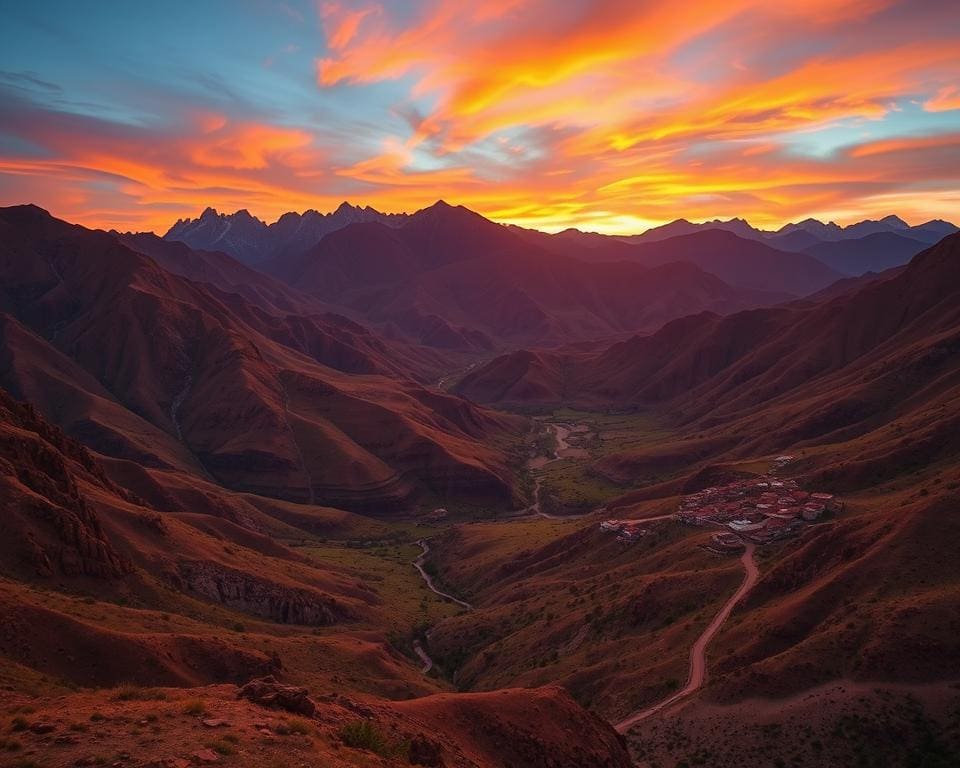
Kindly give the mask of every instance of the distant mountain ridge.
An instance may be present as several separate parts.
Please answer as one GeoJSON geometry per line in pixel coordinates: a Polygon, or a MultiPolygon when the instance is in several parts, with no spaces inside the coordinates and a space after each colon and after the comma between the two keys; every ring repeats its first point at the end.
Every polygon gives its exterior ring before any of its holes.
{"type": "Polygon", "coordinates": [[[626,261],[652,268],[678,262],[687,262],[737,288],[778,292],[798,297],[821,290],[846,275],[842,270],[836,270],[813,255],[776,248],[762,240],[746,237],[728,229],[694,229],[659,240],[630,243],[616,238],[571,230],[554,235],[514,228],[520,237],[556,254],[594,263],[626,261]]]}
{"type": "MultiPolygon", "coordinates": [[[[764,230],[753,226],[744,218],[716,219],[698,223],[681,218],[638,234],[622,236],[604,235],[570,228],[550,237],[584,243],[592,247],[617,242],[632,244],[648,244],[711,230],[722,230],[747,240],[755,240],[782,251],[807,252],[820,258],[811,248],[820,244],[856,240],[876,234],[896,235],[898,239],[876,240],[874,245],[884,242],[891,248],[881,250],[876,261],[869,263],[863,271],[878,271],[903,264],[922,249],[911,244],[931,245],[960,229],[952,223],[937,218],[912,227],[897,215],[889,215],[877,220],[865,220],[845,226],[810,218],[786,224],[776,230],[764,230]]],[[[377,222],[389,227],[400,227],[415,214],[385,214],[369,206],[357,206],[344,202],[335,210],[326,214],[310,209],[302,213],[288,212],[270,225],[243,209],[231,214],[220,213],[210,206],[194,219],[179,219],[162,238],[182,242],[195,249],[222,251],[250,266],[262,267],[272,261],[302,253],[316,245],[324,236],[355,223],[377,222]]],[[[837,255],[840,262],[858,260],[848,256],[841,246],[827,251],[837,255]]],[[[514,230],[547,237],[547,233],[510,226],[514,230]]],[[[828,262],[830,267],[849,275],[854,275],[828,262]]]]}
{"type": "Polygon", "coordinates": [[[327,234],[353,223],[378,222],[388,226],[397,226],[408,218],[406,214],[384,214],[369,206],[361,207],[344,202],[334,211],[326,214],[310,209],[301,214],[294,212],[285,213],[274,223],[268,224],[253,216],[245,208],[231,214],[218,213],[213,207],[206,208],[197,219],[179,219],[163,237],[167,240],[183,242],[195,249],[224,251],[247,265],[257,266],[283,253],[303,251],[313,246],[327,234]]]}
{"type": "MultiPolygon", "coordinates": [[[[436,348],[482,351],[527,344],[556,344],[651,330],[678,316],[708,309],[722,314],[781,301],[791,294],[762,288],[734,286],[692,263],[663,263],[650,266],[622,260],[596,265],[583,258],[551,252],[517,234],[513,228],[497,224],[468,209],[441,201],[408,217],[400,226],[386,226],[380,222],[355,223],[332,233],[304,253],[289,253],[263,266],[271,274],[326,303],[336,303],[394,338],[401,337],[436,348]]],[[[833,272],[817,289],[840,277],[833,272]]]]}
{"type": "Polygon", "coordinates": [[[843,227],[831,221],[826,223],[814,218],[808,218],[799,222],[786,224],[776,230],[765,230],[754,227],[743,218],[719,219],[695,223],[682,218],[635,235],[624,236],[617,238],[626,242],[652,242],[707,229],[717,229],[726,230],[745,238],[772,240],[777,247],[784,247],[786,236],[799,232],[805,233],[820,241],[834,241],[859,238],[881,232],[891,232],[932,244],[946,236],[960,230],[957,226],[944,220],[935,219],[912,227],[895,214],[876,220],[865,220],[843,227]]]}
{"type": "MultiPolygon", "coordinates": [[[[741,218],[694,223],[682,218],[640,234],[608,239],[630,244],[646,246],[713,231],[725,231],[745,240],[756,241],[780,251],[808,254],[842,275],[856,277],[869,272],[878,272],[905,264],[923,249],[960,230],[952,223],[937,219],[912,227],[895,214],[876,220],[865,220],[845,226],[810,218],[796,223],[789,223],[774,231],[757,229],[741,218]]],[[[592,238],[604,238],[591,233],[582,233],[592,238]]]]}
{"type": "MultiPolygon", "coordinates": [[[[287,213],[270,225],[243,210],[227,215],[208,207],[198,218],[179,220],[160,242],[181,242],[203,256],[222,288],[231,285],[259,303],[290,308],[289,297],[275,285],[237,273],[226,279],[214,254],[221,251],[291,287],[300,297],[379,328],[387,337],[431,348],[475,353],[528,345],[547,345],[651,331],[677,317],[707,309],[723,314],[818,293],[837,281],[903,265],[917,253],[957,227],[937,220],[913,228],[896,215],[843,227],[810,219],[786,225],[774,233],[757,229],[741,218],[695,223],[681,219],[636,236],[616,237],[571,229],[555,234],[498,224],[469,209],[440,202],[411,214],[384,214],[372,208],[343,203],[332,213],[287,213]]],[[[163,259],[157,243],[141,235],[136,245],[163,259]]]]}

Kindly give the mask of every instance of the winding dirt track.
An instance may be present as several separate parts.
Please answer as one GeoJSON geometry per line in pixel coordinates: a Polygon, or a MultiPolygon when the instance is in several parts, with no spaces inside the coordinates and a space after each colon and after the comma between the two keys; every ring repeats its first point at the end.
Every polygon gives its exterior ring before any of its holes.
{"type": "Polygon", "coordinates": [[[423,552],[413,561],[413,564],[430,590],[439,596],[445,599],[455,603],[467,609],[473,609],[470,604],[438,589],[436,587],[431,577],[425,570],[423,564],[429,551],[429,547],[426,540],[421,539],[417,542],[423,552]]]}
{"type": "Polygon", "coordinates": [[[706,651],[709,644],[727,619],[738,602],[750,592],[758,581],[759,573],[754,557],[755,545],[747,543],[741,561],[745,571],[745,577],[741,585],[731,598],[726,602],[691,648],[688,681],[684,687],[666,699],[652,706],[633,714],[613,727],[619,732],[625,733],[638,723],[693,693],[702,687],[707,677],[706,651]]]}

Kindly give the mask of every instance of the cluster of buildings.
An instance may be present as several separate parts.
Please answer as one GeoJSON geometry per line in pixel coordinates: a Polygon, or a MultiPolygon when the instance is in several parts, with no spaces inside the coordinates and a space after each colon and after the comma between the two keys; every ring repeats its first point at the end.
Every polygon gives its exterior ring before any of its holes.
{"type": "Polygon", "coordinates": [[[624,543],[634,543],[644,536],[648,534],[648,530],[642,527],[642,521],[628,520],[618,520],[612,519],[603,521],[600,525],[600,528],[603,532],[617,535],[617,540],[624,543]]]}
{"type": "MultiPolygon", "coordinates": [[[[843,505],[833,494],[802,491],[795,480],[783,480],[765,476],[708,488],[683,498],[678,515],[680,522],[696,526],[722,526],[727,530],[712,537],[712,547],[725,552],[742,550],[742,538],[760,544],[792,536],[806,524],[817,520],[826,512],[840,512],[843,505]]],[[[782,466],[793,457],[777,457],[784,459],[782,466]]]]}

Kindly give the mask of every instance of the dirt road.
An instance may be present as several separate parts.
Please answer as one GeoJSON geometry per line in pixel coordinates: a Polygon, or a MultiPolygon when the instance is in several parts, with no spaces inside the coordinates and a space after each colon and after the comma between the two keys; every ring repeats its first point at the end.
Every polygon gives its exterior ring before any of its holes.
{"type": "Polygon", "coordinates": [[[745,572],[745,578],[736,592],[723,606],[691,648],[688,681],[683,688],[659,703],[633,714],[613,727],[619,732],[625,733],[638,723],[645,719],[695,692],[703,686],[707,677],[707,668],[706,653],[708,645],[727,619],[738,602],[749,593],[756,584],[759,576],[759,572],[754,558],[755,546],[748,542],[741,559],[745,572]]]}
{"type": "Polygon", "coordinates": [[[429,547],[426,540],[419,540],[418,543],[422,550],[421,554],[412,563],[423,579],[428,588],[437,595],[445,599],[455,603],[467,609],[473,608],[470,604],[438,589],[436,587],[431,577],[425,570],[423,566],[426,557],[429,552],[429,547]]]}

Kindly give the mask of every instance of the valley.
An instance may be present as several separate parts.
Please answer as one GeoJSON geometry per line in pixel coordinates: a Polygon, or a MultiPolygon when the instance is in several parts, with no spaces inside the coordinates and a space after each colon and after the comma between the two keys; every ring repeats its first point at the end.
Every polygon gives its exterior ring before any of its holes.
{"type": "Polygon", "coordinates": [[[960,233],[960,33],[956,3],[943,0],[649,1],[276,0],[143,3],[3,2],[0,29],[0,768],[958,768],[960,761],[960,233]]]}
{"type": "MultiPolygon", "coordinates": [[[[0,587],[0,707],[32,710],[24,736],[10,737],[27,761],[58,747],[72,760],[100,757],[98,739],[173,765],[211,749],[224,764],[266,756],[280,767],[330,751],[346,766],[424,758],[447,765],[498,766],[513,748],[529,763],[666,766],[723,754],[730,765],[764,765],[779,708],[818,723],[780,740],[795,752],[841,762],[849,753],[823,730],[853,707],[845,691],[874,685],[865,696],[886,728],[923,727],[909,754],[952,754],[951,690],[956,656],[953,499],[960,484],[956,430],[957,236],[928,249],[902,270],[831,289],[818,298],[678,317],[651,331],[528,349],[431,346],[407,331],[385,337],[361,324],[355,306],[335,307],[231,260],[166,241],[89,232],[31,208],[5,209],[0,380],[13,394],[0,400],[4,511],[0,587]],[[283,697],[302,685],[316,715],[289,733],[292,713],[268,719],[234,697],[251,680],[283,697]],[[756,725],[749,760],[729,750],[722,721],[730,715],[756,725]],[[97,710],[106,724],[84,731],[50,709],[55,699],[97,710]],[[538,716],[512,719],[532,702],[584,727],[577,739],[538,716]],[[127,741],[121,695],[144,701],[146,723],[127,741]],[[190,695],[230,726],[208,726],[184,713],[190,695]],[[461,712],[452,731],[420,728],[425,713],[461,712]],[[508,742],[489,742],[465,723],[485,714],[484,733],[510,733],[508,742]],[[105,270],[110,263],[109,305],[89,300],[105,270]],[[351,746],[355,724],[376,731],[375,746],[351,746]],[[168,736],[176,728],[192,734],[180,749],[168,736]],[[114,327],[126,332],[91,336],[90,329],[114,327]]],[[[517,247],[473,214],[438,206],[389,226],[425,254],[448,252],[435,233],[464,227],[494,249],[517,247]]],[[[844,731],[865,739],[875,725],[845,721],[844,731]]],[[[150,762],[129,756],[113,761],[136,768],[150,762]]]]}

